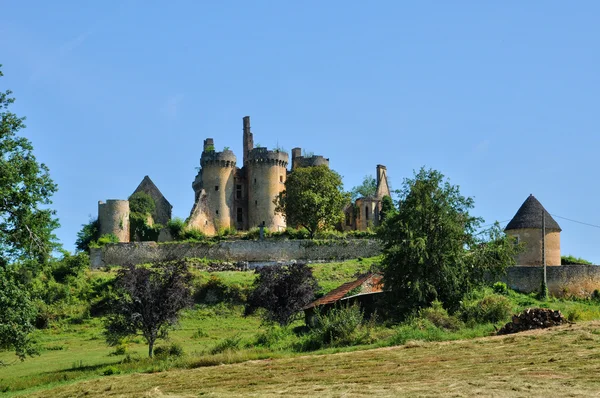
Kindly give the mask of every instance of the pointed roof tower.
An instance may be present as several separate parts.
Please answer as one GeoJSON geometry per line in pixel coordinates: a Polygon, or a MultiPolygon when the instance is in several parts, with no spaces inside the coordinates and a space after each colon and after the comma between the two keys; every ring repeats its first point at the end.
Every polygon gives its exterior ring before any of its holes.
{"type": "Polygon", "coordinates": [[[542,229],[542,213],[545,214],[545,226],[546,230],[554,230],[560,232],[561,230],[559,225],[545,209],[539,201],[531,194],[530,195],[521,206],[513,218],[506,226],[505,231],[510,230],[524,229],[528,228],[535,229],[542,229]]]}

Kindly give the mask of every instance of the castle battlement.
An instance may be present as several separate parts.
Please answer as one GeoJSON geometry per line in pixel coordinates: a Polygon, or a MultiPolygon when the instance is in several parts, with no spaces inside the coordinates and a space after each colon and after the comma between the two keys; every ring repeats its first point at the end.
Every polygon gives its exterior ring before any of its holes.
{"type": "Polygon", "coordinates": [[[249,151],[248,156],[247,162],[257,164],[261,163],[270,164],[283,167],[287,167],[289,160],[289,155],[285,152],[277,150],[269,150],[264,147],[258,147],[249,151]]]}
{"type": "Polygon", "coordinates": [[[201,156],[200,163],[201,167],[219,166],[220,167],[230,167],[235,168],[237,159],[233,151],[229,150],[225,150],[221,152],[217,152],[213,150],[210,151],[204,150],[201,156]]]}

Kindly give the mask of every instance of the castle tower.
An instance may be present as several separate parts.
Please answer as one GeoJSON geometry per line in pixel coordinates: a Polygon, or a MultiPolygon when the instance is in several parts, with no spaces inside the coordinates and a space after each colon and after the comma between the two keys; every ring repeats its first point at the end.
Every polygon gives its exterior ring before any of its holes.
{"type": "Polygon", "coordinates": [[[517,265],[530,266],[536,266],[543,265],[542,250],[542,220],[545,216],[545,244],[546,264],[549,266],[557,266],[561,265],[560,247],[560,235],[561,229],[558,224],[533,195],[530,195],[521,206],[513,218],[506,226],[505,231],[508,235],[515,236],[518,242],[522,242],[525,246],[524,251],[519,254],[516,259],[517,265]]]}
{"type": "Polygon", "coordinates": [[[386,166],[379,164],[376,169],[377,171],[377,179],[376,177],[377,186],[376,197],[380,200],[385,196],[391,196],[387,176],[387,170],[386,166]]]}
{"type": "Polygon", "coordinates": [[[275,212],[276,206],[273,201],[281,191],[285,190],[285,184],[287,173],[287,166],[289,158],[287,152],[277,151],[270,151],[266,148],[258,147],[249,151],[247,161],[245,165],[248,197],[248,223],[249,228],[253,228],[263,224],[271,231],[278,231],[286,228],[286,223],[283,215],[275,212]]]}
{"type": "Polygon", "coordinates": [[[314,166],[325,165],[329,168],[329,159],[319,155],[302,156],[302,149],[298,147],[292,149],[292,171],[298,168],[303,167],[309,167],[314,166]]]}
{"type": "Polygon", "coordinates": [[[249,153],[254,147],[253,135],[251,131],[250,122],[250,117],[246,115],[243,119],[243,166],[245,166],[248,160],[249,153]]]}
{"type": "Polygon", "coordinates": [[[228,228],[234,226],[232,215],[234,192],[234,177],[236,165],[236,158],[233,152],[229,150],[218,152],[214,150],[214,140],[210,138],[204,141],[204,148],[200,161],[200,176],[193,185],[196,192],[196,201],[189,224],[192,228],[196,228],[209,235],[214,235],[222,228],[228,228]]]}
{"type": "Polygon", "coordinates": [[[129,215],[130,211],[129,206],[129,201],[125,200],[107,200],[106,203],[99,201],[98,204],[98,216],[99,232],[100,236],[107,234],[113,234],[117,236],[120,242],[130,242],[130,230],[129,215]]]}

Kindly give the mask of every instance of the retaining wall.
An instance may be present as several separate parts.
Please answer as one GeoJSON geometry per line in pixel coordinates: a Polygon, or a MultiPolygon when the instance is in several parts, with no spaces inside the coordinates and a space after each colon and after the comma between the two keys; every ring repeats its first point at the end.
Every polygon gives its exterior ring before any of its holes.
{"type": "MultiPolygon", "coordinates": [[[[551,266],[547,267],[547,281],[548,289],[551,294],[556,296],[573,295],[585,297],[589,297],[595,289],[600,289],[600,266],[592,265],[566,265],[562,266],[551,266]]],[[[508,268],[506,275],[501,280],[507,284],[511,289],[526,293],[536,292],[540,290],[543,277],[543,266],[517,266],[508,268]]]]}
{"type": "Polygon", "coordinates": [[[324,260],[343,260],[361,257],[371,257],[381,254],[381,247],[378,241],[365,239],[350,239],[348,240],[315,241],[305,240],[286,240],[276,241],[272,240],[258,241],[226,241],[215,243],[178,243],[158,244],[154,242],[123,243],[109,244],[101,248],[91,249],[90,255],[92,268],[96,268],[108,265],[140,264],[156,261],[166,261],[184,258],[207,258],[212,260],[259,262],[299,260],[313,261],[324,260]]]}

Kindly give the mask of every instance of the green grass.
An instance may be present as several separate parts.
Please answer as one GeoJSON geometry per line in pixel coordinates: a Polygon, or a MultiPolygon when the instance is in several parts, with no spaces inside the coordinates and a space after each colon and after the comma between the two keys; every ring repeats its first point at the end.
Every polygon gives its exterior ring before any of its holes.
{"type": "MultiPolygon", "coordinates": [[[[94,385],[107,387],[106,380],[115,388],[110,394],[121,390],[112,381],[118,378],[138,377],[130,374],[163,372],[169,370],[169,375],[183,373],[175,369],[187,369],[271,358],[295,358],[308,355],[296,349],[304,337],[293,332],[293,327],[304,325],[301,320],[287,328],[271,328],[263,324],[257,315],[244,318],[242,305],[199,305],[183,312],[179,327],[172,331],[168,342],[158,341],[158,345],[178,344],[186,354],[180,358],[147,359],[147,345],[141,337],[126,342],[127,355],[111,355],[116,348],[106,346],[102,334],[102,324],[99,318],[84,319],[82,324],[73,324],[67,319],[51,323],[51,328],[35,332],[42,349],[41,355],[19,363],[12,352],[0,352],[0,361],[12,364],[0,368],[0,391],[9,395],[31,394],[82,380],[98,379],[94,385]],[[121,376],[104,376],[106,372],[121,376]]],[[[310,353],[310,355],[339,353],[400,344],[419,347],[429,342],[468,339],[491,335],[500,324],[468,325],[462,324],[458,329],[448,330],[424,322],[387,327],[380,325],[373,328],[366,344],[350,347],[327,347],[310,353]]],[[[539,301],[532,295],[525,295],[509,292],[508,296],[514,313],[529,307],[546,307],[560,310],[567,316],[572,313],[574,320],[600,319],[600,306],[597,301],[553,299],[539,301]]],[[[370,269],[379,258],[341,262],[312,264],[312,268],[324,293],[370,269]]],[[[255,278],[255,272],[219,272],[193,271],[204,282],[211,276],[218,276],[227,285],[251,286],[255,278]]],[[[581,344],[587,347],[597,341],[597,334],[593,331],[578,337],[581,344]]],[[[215,386],[208,389],[218,395],[226,395],[229,390],[215,386]]],[[[219,372],[211,368],[205,371],[217,380],[219,372]]],[[[93,272],[93,278],[102,278],[112,274],[93,272]]],[[[59,389],[64,396],[73,391],[67,386],[59,389]]],[[[270,393],[269,389],[256,388],[257,394],[270,393]]],[[[326,389],[324,395],[338,394],[326,389]]],[[[310,360],[298,359],[306,362],[308,367],[312,366],[310,360]]],[[[233,393],[242,394],[241,390],[232,389],[233,393]]],[[[50,396],[54,395],[42,391],[42,395],[50,396]]],[[[128,386],[123,386],[126,395],[128,386]]],[[[97,391],[89,387],[94,395],[97,391]]],[[[491,289],[484,292],[491,295],[491,289]]],[[[570,348],[569,342],[563,348],[570,348]]],[[[182,391],[175,388],[174,393],[182,391]]]]}

